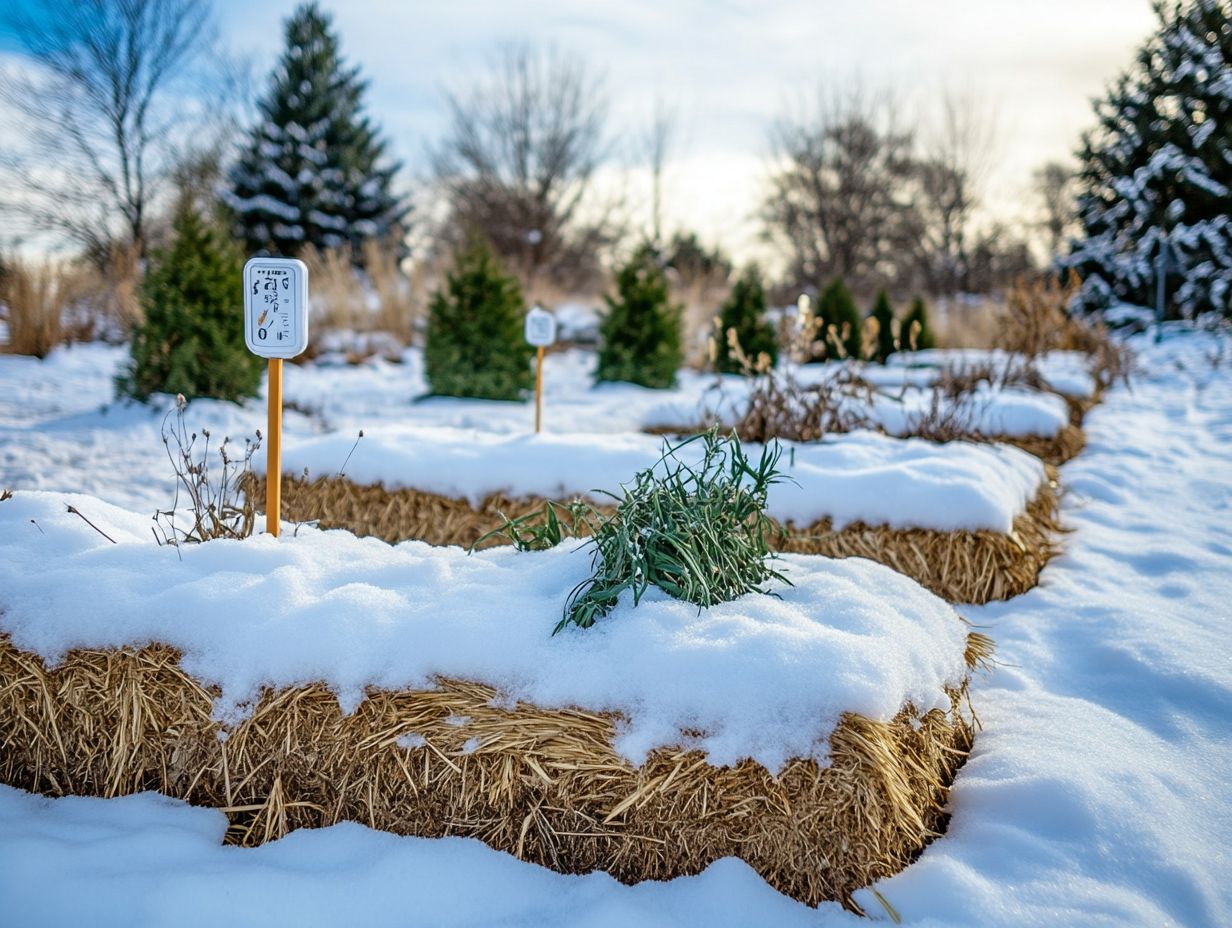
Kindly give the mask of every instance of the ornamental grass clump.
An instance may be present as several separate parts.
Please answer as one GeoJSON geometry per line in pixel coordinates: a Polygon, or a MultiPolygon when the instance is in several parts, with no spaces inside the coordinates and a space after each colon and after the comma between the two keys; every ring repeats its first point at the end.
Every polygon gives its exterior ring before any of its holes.
{"type": "Polygon", "coordinates": [[[666,448],[657,464],[638,473],[631,484],[622,485],[623,496],[596,490],[616,501],[615,513],[606,516],[588,503],[577,500],[565,507],[548,501],[541,511],[505,521],[505,525],[476,542],[476,546],[496,534],[503,535],[521,550],[539,550],[557,545],[564,537],[591,535],[593,575],[572,590],[554,634],[571,624],[586,628],[611,611],[624,591],[631,590],[635,607],[651,585],[701,608],[728,601],[750,592],[769,593],[764,586],[769,580],[789,581],[769,565],[775,557],[768,540],[776,528],[765,512],[769,488],[785,479],[778,467],[782,449],[775,443],[765,446],[756,462],[749,459],[736,436],[723,436],[713,429],[666,448]],[[695,463],[681,452],[701,445],[701,458],[695,463]]]}

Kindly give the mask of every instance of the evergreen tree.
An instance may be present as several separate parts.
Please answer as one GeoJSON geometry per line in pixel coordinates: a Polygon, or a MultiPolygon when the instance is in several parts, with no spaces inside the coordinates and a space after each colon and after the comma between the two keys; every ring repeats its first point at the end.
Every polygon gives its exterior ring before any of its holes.
{"type": "Polygon", "coordinates": [[[913,301],[906,316],[902,320],[900,326],[900,337],[901,347],[905,350],[927,350],[935,347],[935,339],[929,323],[926,306],[923,298],[917,296],[913,301]]]}
{"type": "Polygon", "coordinates": [[[720,310],[716,335],[717,343],[716,368],[719,372],[738,373],[742,371],[741,365],[730,352],[728,331],[734,330],[742,351],[751,360],[755,361],[760,354],[765,353],[773,363],[777,357],[777,340],[775,330],[764,318],[767,307],[761,272],[756,265],[749,265],[735,282],[729,295],[720,310]]]}
{"type": "Polygon", "coordinates": [[[1232,66],[1232,4],[1225,0],[1188,0],[1156,4],[1160,30],[1139,50],[1135,64],[1094,104],[1099,127],[1083,136],[1078,207],[1081,234],[1063,265],[1077,270],[1084,282],[1075,306],[1084,309],[1103,309],[1116,300],[1153,307],[1156,301],[1156,261],[1162,249],[1170,260],[1167,274],[1168,312],[1171,317],[1214,309],[1229,313],[1232,281],[1232,96],[1227,89],[1232,66]]]}
{"type": "Polygon", "coordinates": [[[894,327],[894,312],[886,292],[883,288],[878,294],[870,317],[876,321],[878,326],[874,357],[877,362],[884,363],[897,349],[894,327]]]}
{"type": "MultiPolygon", "coordinates": [[[[846,357],[854,359],[861,359],[863,354],[862,335],[862,321],[860,313],[851,294],[842,278],[837,276],[822,293],[818,301],[816,313],[824,328],[818,337],[827,338],[825,333],[831,325],[835,330],[835,335],[846,357]]],[[[827,339],[827,352],[833,352],[833,347],[827,339]]]]}
{"type": "Polygon", "coordinates": [[[518,400],[523,392],[533,388],[531,361],[535,349],[525,342],[523,329],[525,310],[521,288],[517,278],[505,273],[486,242],[477,236],[458,257],[443,289],[435,293],[430,304],[424,356],[427,376],[433,394],[503,400],[518,400]]]}
{"type": "Polygon", "coordinates": [[[207,397],[234,401],[258,393],[264,361],[248,351],[244,339],[242,301],[242,255],[227,236],[204,221],[197,209],[186,199],[180,203],[173,222],[172,241],[167,249],[154,255],[141,289],[145,319],[134,331],[129,369],[116,380],[120,393],[144,400],[155,392],[182,393],[188,398],[207,397]]]}
{"type": "Polygon", "coordinates": [[[263,118],[251,131],[242,154],[229,173],[229,188],[222,197],[236,216],[236,230],[251,253],[263,250],[292,257],[308,245],[327,249],[349,244],[357,255],[363,239],[398,237],[408,207],[389,189],[398,164],[384,162],[385,144],[363,111],[361,99],[367,84],[359,78],[359,69],[343,64],[329,20],[313,1],[299,7],[285,25],[285,49],[259,108],[263,118]]]}
{"type": "Polygon", "coordinates": [[[608,311],[600,325],[600,345],[596,380],[601,381],[625,381],[653,388],[667,388],[674,385],[677,371],[682,363],[682,322],[679,308],[670,304],[666,279],[652,247],[644,244],[617,274],[617,294],[606,298],[608,311]]]}

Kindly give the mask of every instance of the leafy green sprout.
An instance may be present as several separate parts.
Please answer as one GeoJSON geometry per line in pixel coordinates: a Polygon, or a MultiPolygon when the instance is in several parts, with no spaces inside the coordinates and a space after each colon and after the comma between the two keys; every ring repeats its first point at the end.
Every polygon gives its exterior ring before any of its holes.
{"type": "Polygon", "coordinates": [[[769,565],[776,557],[767,541],[775,526],[765,513],[769,488],[786,479],[778,467],[782,452],[777,442],[766,444],[756,462],[750,459],[735,436],[722,436],[714,429],[666,447],[658,462],[621,487],[623,496],[596,490],[616,502],[616,512],[608,517],[581,499],[565,505],[547,502],[542,511],[510,520],[475,543],[503,534],[520,550],[545,550],[567,537],[590,535],[592,575],[571,591],[554,634],[571,624],[586,628],[610,612],[624,592],[631,589],[635,607],[651,585],[701,608],[737,598],[747,592],[770,593],[765,584],[772,580],[791,582],[769,565]],[[691,463],[680,456],[683,450],[700,443],[701,462],[691,463]]]}

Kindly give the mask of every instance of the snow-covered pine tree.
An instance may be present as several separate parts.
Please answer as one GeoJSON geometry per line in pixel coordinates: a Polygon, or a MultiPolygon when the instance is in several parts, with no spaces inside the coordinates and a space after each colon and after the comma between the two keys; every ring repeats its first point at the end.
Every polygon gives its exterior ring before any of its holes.
{"type": "Polygon", "coordinates": [[[877,333],[873,359],[880,363],[884,363],[890,355],[898,349],[894,329],[895,318],[893,309],[886,291],[883,289],[878,292],[870,317],[877,322],[877,333]]]}
{"type": "Polygon", "coordinates": [[[666,278],[653,245],[642,245],[616,276],[617,295],[607,297],[608,310],[600,324],[600,341],[596,380],[629,382],[652,388],[665,389],[675,385],[676,374],[683,360],[681,310],[670,302],[666,278]]]}
{"type": "Polygon", "coordinates": [[[907,314],[902,320],[900,326],[900,347],[905,350],[928,350],[934,348],[936,343],[929,321],[925,302],[922,297],[917,296],[912,302],[907,314]]]}
{"type": "Polygon", "coordinates": [[[760,354],[767,354],[772,365],[777,358],[777,340],[774,328],[764,319],[767,303],[760,269],[755,265],[749,265],[735,282],[728,297],[721,307],[718,318],[715,366],[719,372],[742,373],[742,366],[730,350],[728,332],[734,330],[742,351],[754,363],[760,354]]]}
{"type": "Polygon", "coordinates": [[[1167,279],[1168,314],[1173,317],[1215,309],[1229,314],[1232,283],[1232,6],[1229,0],[1177,0],[1156,4],[1160,30],[1139,50],[1135,64],[1094,104],[1099,127],[1083,136],[1078,204],[1082,233],[1061,265],[1076,269],[1083,280],[1075,308],[1098,311],[1117,301],[1153,307],[1156,299],[1156,263],[1165,235],[1172,253],[1167,279]]]}
{"type": "Polygon", "coordinates": [[[518,278],[505,273],[485,240],[475,236],[467,248],[458,255],[442,289],[435,293],[430,303],[424,355],[427,378],[433,394],[514,401],[533,386],[531,359],[535,349],[526,343],[523,333],[525,307],[518,278]]]}
{"type": "Polygon", "coordinates": [[[143,320],[133,333],[130,364],[116,382],[120,393],[145,401],[152,393],[183,393],[187,398],[208,397],[234,401],[258,393],[264,361],[250,352],[245,345],[240,304],[242,297],[242,255],[224,231],[211,227],[186,196],[177,207],[169,248],[155,254],[142,286],[143,320]]]}
{"type": "Polygon", "coordinates": [[[356,255],[363,239],[397,237],[408,209],[403,199],[391,192],[392,179],[400,165],[384,159],[386,144],[363,111],[362,98],[366,85],[356,68],[343,63],[329,19],[313,1],[299,7],[285,25],[285,50],[272,75],[270,87],[258,107],[263,118],[252,129],[238,161],[231,167],[223,199],[236,216],[236,234],[245,242],[250,253],[262,251],[294,257],[308,244],[322,249],[350,245],[356,255]]]}

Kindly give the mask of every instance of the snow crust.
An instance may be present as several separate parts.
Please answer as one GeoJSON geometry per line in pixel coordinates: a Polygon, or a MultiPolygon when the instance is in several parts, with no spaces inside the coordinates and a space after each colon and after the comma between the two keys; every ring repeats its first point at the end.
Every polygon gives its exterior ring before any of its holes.
{"type": "Polygon", "coordinates": [[[598,626],[550,635],[570,590],[589,574],[589,553],[573,543],[535,554],[500,548],[468,556],[462,549],[411,542],[395,546],[337,531],[213,542],[176,550],[155,545],[147,518],[84,496],[30,492],[0,504],[0,626],[16,645],[56,662],[73,647],[110,648],[161,642],[180,648],[186,672],[223,690],[215,715],[224,721],[239,718],[264,686],[280,688],[324,681],[347,710],[358,705],[367,686],[396,690],[431,686],[436,675],[482,682],[535,705],[619,712],[625,717],[615,747],[636,764],[655,746],[694,745],[722,766],[750,756],[774,770],[794,756],[826,758],[828,736],[845,710],[889,720],[908,702],[923,710],[942,704],[944,687],[961,681],[966,628],[951,607],[907,578],[870,561],[786,556],[781,565],[793,585],[776,584],[775,596],[754,594],[703,610],[652,589],[635,610],[630,594],[598,626]],[[113,544],[66,509],[72,504],[117,543],[113,544]],[[681,739],[685,728],[705,732],[697,739],[681,739]]]}

